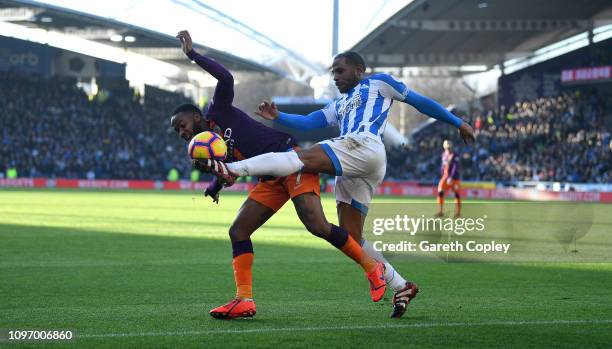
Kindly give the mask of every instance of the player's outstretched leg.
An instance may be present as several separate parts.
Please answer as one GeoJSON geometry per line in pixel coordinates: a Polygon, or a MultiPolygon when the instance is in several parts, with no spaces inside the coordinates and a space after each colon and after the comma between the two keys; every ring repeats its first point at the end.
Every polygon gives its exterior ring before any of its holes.
{"type": "Polygon", "coordinates": [[[306,150],[281,152],[263,154],[243,160],[230,163],[226,163],[216,160],[193,160],[193,166],[201,171],[212,173],[223,181],[229,184],[233,183],[236,177],[245,176],[267,176],[284,177],[300,171],[315,173],[322,173],[335,174],[336,170],[330,158],[320,145],[316,145],[306,150]]]}
{"type": "Polygon", "coordinates": [[[402,277],[382,254],[381,252],[374,249],[373,244],[369,241],[362,239],[362,247],[368,254],[378,261],[383,263],[385,267],[385,280],[387,284],[394,292],[393,301],[393,309],[390,317],[401,317],[406,311],[411,299],[415,297],[418,292],[418,286],[414,283],[406,280],[402,277]]]}
{"type": "Polygon", "coordinates": [[[299,155],[294,151],[287,152],[267,153],[243,160],[230,163],[225,163],[221,161],[212,159],[198,160],[193,160],[192,165],[200,171],[210,173],[216,176],[227,186],[233,184],[238,176],[269,176],[284,177],[299,171],[304,167],[304,163],[300,159],[299,155]]]}
{"type": "Polygon", "coordinates": [[[339,218],[341,226],[351,232],[355,238],[360,239],[363,250],[374,259],[384,264],[385,268],[384,276],[387,286],[391,288],[394,292],[392,317],[401,317],[406,311],[408,303],[406,300],[407,289],[408,285],[416,285],[405,280],[386,259],[380,251],[376,250],[371,242],[362,238],[363,225],[367,214],[345,202],[339,202],[337,208],[339,218]]]}
{"type": "Polygon", "coordinates": [[[385,269],[384,264],[376,261],[363,250],[359,243],[357,243],[345,229],[329,223],[326,219],[324,215],[319,197],[311,193],[306,193],[293,198],[294,205],[300,219],[309,232],[316,236],[323,238],[361,266],[365,272],[370,286],[370,293],[372,301],[377,302],[383,298],[386,288],[386,284],[384,278],[385,269]]]}
{"type": "Polygon", "coordinates": [[[211,173],[223,180],[233,183],[236,177],[245,176],[259,176],[263,175],[281,177],[287,176],[293,173],[300,171],[304,165],[295,151],[289,151],[287,152],[267,153],[243,160],[231,163],[225,163],[214,159],[198,160],[193,160],[193,166],[201,171],[211,173]]]}

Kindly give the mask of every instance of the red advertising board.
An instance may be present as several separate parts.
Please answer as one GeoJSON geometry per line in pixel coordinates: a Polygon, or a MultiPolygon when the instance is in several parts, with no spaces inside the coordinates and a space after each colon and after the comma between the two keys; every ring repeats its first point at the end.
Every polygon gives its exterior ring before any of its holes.
{"type": "MultiPolygon", "coordinates": [[[[0,187],[28,187],[69,188],[96,189],[147,189],[151,190],[155,189],[160,190],[202,190],[208,186],[210,182],[199,182],[195,183],[188,181],[178,181],[174,182],[166,181],[138,180],[95,180],[73,179],[56,179],[34,178],[22,178],[18,179],[0,179],[0,187]]],[[[229,191],[248,191],[254,187],[255,183],[237,183],[232,186],[223,190],[229,191]]]]}
{"type": "MultiPolygon", "coordinates": [[[[99,189],[131,189],[168,190],[202,190],[208,186],[209,182],[175,181],[177,182],[142,180],[98,180],[64,179],[26,178],[18,179],[0,179],[0,187],[64,188],[99,189]]],[[[612,203],[612,192],[579,192],[575,191],[565,192],[542,191],[534,189],[504,188],[462,188],[461,193],[464,197],[476,199],[518,200],[551,201],[603,202],[612,203]]],[[[397,196],[435,197],[437,188],[432,185],[422,186],[415,182],[383,182],[377,189],[376,193],[380,195],[397,196]]],[[[246,192],[252,189],[256,183],[251,182],[247,183],[237,183],[230,187],[223,189],[227,191],[246,192]]],[[[327,190],[333,192],[333,185],[328,185],[327,190]]]]}

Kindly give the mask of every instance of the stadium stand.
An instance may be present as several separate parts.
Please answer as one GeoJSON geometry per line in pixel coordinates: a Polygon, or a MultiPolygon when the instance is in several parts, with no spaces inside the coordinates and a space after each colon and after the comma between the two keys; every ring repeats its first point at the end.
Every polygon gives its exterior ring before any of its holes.
{"type": "MultiPolygon", "coordinates": [[[[475,113],[468,118],[477,129],[478,143],[472,147],[463,146],[451,129],[437,122],[420,130],[407,147],[394,149],[388,153],[387,179],[435,183],[439,176],[441,144],[444,138],[453,139],[461,156],[462,179],[478,181],[554,181],[612,183],[610,140],[610,81],[598,82],[599,86],[608,83],[608,91],[589,87],[568,91],[559,78],[564,69],[610,66],[610,42],[591,43],[588,48],[503,76],[498,94],[500,105],[475,113]],[[535,97],[526,101],[515,102],[521,95],[514,90],[533,90],[535,97]],[[533,88],[525,89],[525,84],[515,84],[523,74],[529,76],[533,88]],[[564,92],[548,97],[545,85],[564,92]]],[[[0,73],[0,109],[1,121],[0,176],[15,168],[20,177],[112,179],[165,179],[170,169],[177,168],[183,178],[189,178],[189,163],[183,158],[184,144],[167,129],[167,113],[186,97],[149,87],[142,98],[127,87],[127,81],[121,80],[122,89],[99,82],[103,92],[92,100],[76,85],[76,79],[51,76],[49,68],[44,75],[0,73]]],[[[487,10],[440,1],[414,1],[352,48],[364,54],[371,68],[406,66],[456,66],[481,64],[490,67],[522,52],[531,52],[602,24],[609,1],[597,0],[584,7],[567,0],[558,9],[564,20],[550,18],[549,6],[522,0],[515,7],[523,10],[505,15],[500,7],[490,6],[487,10]],[[593,20],[572,21],[573,17],[593,20]]],[[[87,33],[87,28],[117,30],[135,37],[137,43],[115,43],[105,37],[102,42],[136,52],[137,45],[150,55],[189,70],[190,65],[172,37],[122,23],[65,9],[26,1],[0,0],[0,8],[30,7],[61,20],[51,24],[26,18],[15,22],[46,29],[63,25],[83,29],[74,33],[87,33]]],[[[271,68],[203,46],[197,46],[232,69],[263,72],[277,72],[271,68]]],[[[38,52],[29,46],[27,51],[15,49],[17,53],[38,52]]]]}
{"type": "Polygon", "coordinates": [[[8,72],[0,74],[0,114],[2,118],[2,146],[0,150],[0,170],[3,174],[7,168],[16,167],[20,176],[27,177],[110,179],[163,179],[170,168],[177,168],[183,177],[188,178],[189,174],[188,164],[180,155],[184,146],[175,134],[168,132],[168,112],[179,103],[186,101],[185,97],[171,93],[149,93],[143,102],[129,89],[116,89],[99,94],[100,97],[90,101],[85,93],[76,86],[76,81],[68,78],[43,78],[39,76],[26,76],[8,72]]]}
{"type": "Polygon", "coordinates": [[[439,178],[440,155],[444,138],[454,140],[461,162],[463,179],[504,182],[521,181],[553,181],[609,183],[612,179],[612,158],[610,132],[605,123],[605,116],[611,112],[610,98],[593,89],[587,89],[515,104],[508,108],[502,107],[479,114],[475,114],[471,120],[476,129],[477,141],[473,147],[458,143],[458,137],[451,128],[437,122],[415,134],[412,143],[403,149],[397,148],[390,152],[387,173],[389,179],[407,179],[434,182],[439,178]]]}
{"type": "MultiPolygon", "coordinates": [[[[2,171],[15,166],[20,176],[29,177],[108,179],[163,179],[171,168],[178,168],[182,178],[188,178],[189,170],[181,156],[184,145],[175,135],[167,130],[167,112],[185,100],[184,96],[150,88],[143,100],[128,89],[112,90],[105,98],[89,99],[81,89],[77,88],[74,80],[66,78],[45,78],[2,73],[0,81],[0,112],[3,116],[2,146],[0,153],[2,171]]],[[[503,106],[472,117],[478,136],[475,147],[458,144],[456,135],[450,127],[437,123],[425,128],[415,135],[412,143],[405,148],[390,149],[388,164],[388,179],[406,179],[433,182],[438,179],[441,145],[444,138],[454,139],[461,159],[462,177],[473,180],[520,181],[529,180],[608,183],[612,181],[611,135],[605,124],[604,115],[611,110],[610,99],[601,95],[595,90],[578,90],[558,96],[517,103],[507,109],[503,106]]]]}

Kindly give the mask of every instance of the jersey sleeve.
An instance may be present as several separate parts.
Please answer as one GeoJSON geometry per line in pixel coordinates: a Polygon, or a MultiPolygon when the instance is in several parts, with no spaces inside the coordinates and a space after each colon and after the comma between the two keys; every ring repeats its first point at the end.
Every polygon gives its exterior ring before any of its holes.
{"type": "Polygon", "coordinates": [[[324,128],[328,126],[326,118],[324,114],[321,110],[319,110],[309,114],[305,116],[295,114],[291,114],[279,112],[279,117],[275,120],[279,123],[287,127],[304,130],[310,130],[320,128],[324,128]]]}
{"type": "Polygon", "coordinates": [[[370,76],[370,83],[377,85],[379,91],[383,97],[390,98],[399,101],[404,101],[404,100],[410,91],[406,85],[401,81],[388,74],[380,73],[370,76]]]}
{"type": "Polygon", "coordinates": [[[219,181],[217,177],[215,177],[211,183],[208,186],[205,191],[206,194],[213,197],[217,195],[223,188],[223,186],[219,181]]]}
{"type": "Polygon", "coordinates": [[[413,91],[409,91],[404,101],[404,102],[413,106],[420,112],[438,120],[448,123],[458,128],[463,124],[463,120],[454,115],[436,101],[428,97],[420,95],[413,91]]]}
{"type": "Polygon", "coordinates": [[[450,163],[449,166],[450,167],[448,172],[448,176],[452,178],[453,177],[454,177],[457,170],[457,162],[453,154],[453,158],[450,163]]]}
{"type": "Polygon", "coordinates": [[[188,57],[204,70],[211,74],[214,78],[218,80],[213,97],[213,101],[215,105],[224,107],[232,105],[234,94],[234,81],[233,76],[224,66],[210,58],[199,54],[195,50],[191,50],[187,55],[188,57]]]}
{"type": "Polygon", "coordinates": [[[327,124],[327,126],[334,126],[338,124],[337,114],[336,109],[336,101],[334,100],[326,105],[323,109],[319,110],[324,114],[327,124]]]}

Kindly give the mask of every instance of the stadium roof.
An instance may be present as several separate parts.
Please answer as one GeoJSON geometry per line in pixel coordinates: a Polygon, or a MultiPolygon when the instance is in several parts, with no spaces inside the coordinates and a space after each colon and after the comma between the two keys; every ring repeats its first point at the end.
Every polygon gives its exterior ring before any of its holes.
{"type": "MultiPolygon", "coordinates": [[[[127,50],[176,65],[189,65],[174,36],[117,20],[40,2],[27,0],[0,0],[0,20],[24,26],[56,31],[127,50]]],[[[252,52],[254,45],[263,46],[259,49],[275,56],[287,57],[286,61],[280,63],[276,60],[277,65],[267,64],[271,60],[259,61],[250,57],[243,57],[194,42],[194,47],[200,52],[212,57],[233,70],[264,72],[271,72],[303,82],[302,76],[310,76],[312,70],[321,69],[299,56],[270,40],[257,32],[249,32],[249,28],[203,3],[197,2],[184,3],[177,0],[169,5],[178,12],[169,15],[181,18],[188,22],[196,21],[212,31],[221,30],[232,32],[236,49],[231,51],[241,52],[241,48],[252,52]],[[251,41],[241,45],[235,37],[248,36],[244,41],[251,41]]]]}
{"type": "Polygon", "coordinates": [[[450,66],[485,66],[489,68],[508,60],[532,55],[536,50],[596,27],[612,23],[612,2],[608,0],[518,0],[507,1],[497,0],[415,0],[401,10],[369,34],[351,49],[362,53],[371,67],[450,66]]]}

